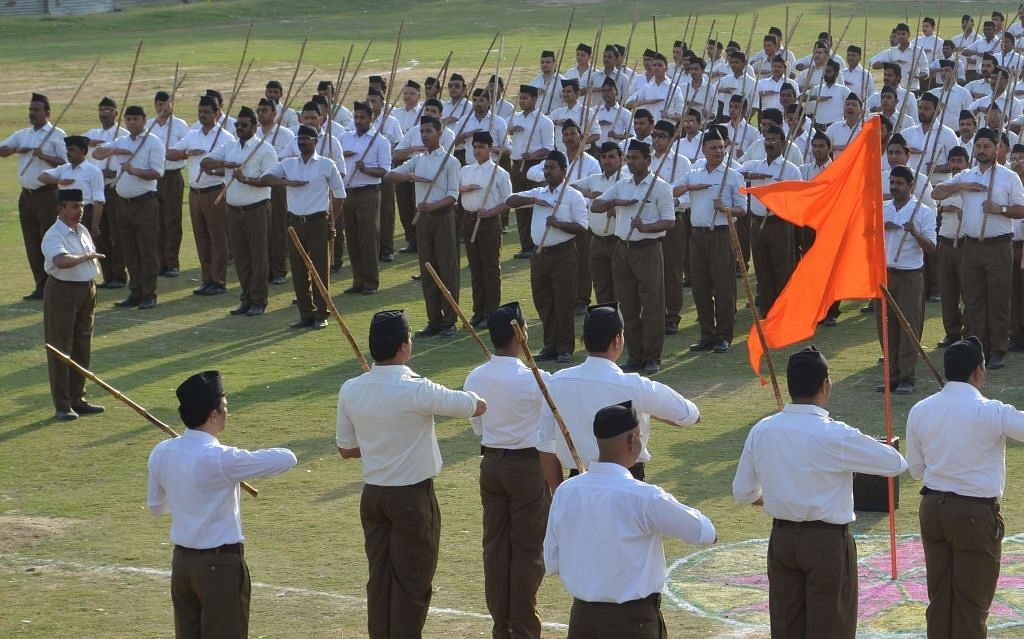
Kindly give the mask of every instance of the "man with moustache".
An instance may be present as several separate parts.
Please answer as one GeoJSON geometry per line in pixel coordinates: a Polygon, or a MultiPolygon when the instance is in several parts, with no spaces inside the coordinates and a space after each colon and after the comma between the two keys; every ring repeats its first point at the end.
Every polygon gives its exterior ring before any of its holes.
{"type": "MultiPolygon", "coordinates": [[[[127,278],[121,241],[116,235],[118,224],[116,213],[114,182],[119,165],[117,158],[112,156],[101,162],[90,157],[88,161],[102,171],[105,185],[105,197],[110,203],[94,221],[91,212],[87,209],[84,224],[92,230],[98,251],[108,256],[99,262],[103,273],[103,282],[97,288],[122,288],[127,278]]],[[[88,130],[83,135],[88,138],[90,150],[129,133],[118,125],[118,109],[115,101],[108,97],[103,97],[98,106],[98,116],[100,127],[88,130]]]]}
{"type": "MultiPolygon", "coordinates": [[[[165,161],[164,175],[158,180],[157,195],[159,211],[159,244],[160,264],[159,275],[169,278],[177,277],[180,273],[179,255],[182,238],[182,214],[184,183],[182,171],[186,164],[185,160],[165,161]]],[[[174,103],[170,94],[160,89],[154,96],[155,117],[147,122],[150,132],[163,141],[165,148],[170,148],[179,142],[188,134],[189,126],[183,119],[173,116],[174,103]]]]}

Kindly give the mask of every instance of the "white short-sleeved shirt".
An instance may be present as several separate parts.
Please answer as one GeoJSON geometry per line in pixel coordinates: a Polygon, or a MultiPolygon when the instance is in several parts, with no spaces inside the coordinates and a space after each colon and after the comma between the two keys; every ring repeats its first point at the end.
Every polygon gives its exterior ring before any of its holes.
{"type": "Polygon", "coordinates": [[[54,263],[54,258],[61,255],[80,255],[96,251],[96,247],[87,229],[81,224],[77,224],[75,229],[68,227],[60,218],[45,232],[41,245],[41,250],[44,257],[44,270],[50,276],[63,281],[74,282],[87,282],[93,280],[102,273],[97,259],[87,260],[70,268],[59,268],[54,263]]]}
{"type": "MultiPolygon", "coordinates": [[[[63,162],[67,162],[66,147],[64,140],[66,134],[62,129],[57,128],[48,122],[38,129],[28,127],[17,131],[1,142],[0,146],[8,147],[13,149],[21,147],[32,148],[41,148],[44,154],[60,158],[63,162]]],[[[38,175],[51,166],[35,157],[32,153],[20,153],[18,157],[18,181],[23,188],[32,189],[37,189],[45,185],[38,180],[38,175]]]]}

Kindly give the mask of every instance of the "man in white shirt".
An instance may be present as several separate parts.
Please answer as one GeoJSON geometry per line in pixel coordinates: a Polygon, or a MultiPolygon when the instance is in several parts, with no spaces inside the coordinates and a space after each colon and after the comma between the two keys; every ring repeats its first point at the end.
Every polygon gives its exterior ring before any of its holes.
{"type": "Polygon", "coordinates": [[[998,36],[994,21],[985,21],[983,24],[983,38],[976,38],[969,45],[965,43],[961,45],[961,56],[971,59],[977,63],[977,59],[982,58],[985,54],[990,54],[994,55],[1001,47],[1001,38],[998,36]]]}
{"type": "MultiPolygon", "coordinates": [[[[182,170],[186,164],[185,160],[165,161],[164,174],[158,181],[157,193],[160,231],[159,235],[160,275],[170,278],[177,277],[180,273],[179,255],[182,238],[182,215],[184,184],[182,170]]],[[[154,104],[155,116],[147,122],[151,133],[163,141],[165,149],[171,148],[187,135],[189,127],[186,121],[174,115],[174,101],[168,92],[161,90],[154,95],[154,104]]]]}
{"type": "Polygon", "coordinates": [[[155,515],[171,514],[170,540],[174,545],[170,583],[177,637],[215,637],[227,639],[242,639],[248,636],[251,585],[248,567],[245,560],[239,498],[239,483],[247,479],[277,475],[295,466],[297,461],[293,452],[283,447],[250,451],[222,445],[216,436],[225,430],[228,416],[227,400],[219,371],[208,371],[190,376],[177,389],[178,411],[187,429],[183,436],[162,441],[150,452],[147,509],[155,515]]]}
{"type": "Polygon", "coordinates": [[[38,177],[45,169],[57,167],[67,161],[64,131],[49,123],[50,103],[45,95],[33,93],[30,98],[28,111],[30,127],[19,130],[0,143],[0,158],[18,155],[18,180],[22,190],[18,202],[19,220],[27,256],[34,283],[33,291],[24,296],[23,300],[42,300],[47,275],[43,265],[43,256],[39,249],[44,233],[55,223],[57,207],[56,189],[39,181],[38,177]]]}
{"type": "Polygon", "coordinates": [[[255,137],[257,126],[257,115],[250,107],[241,107],[235,121],[237,139],[217,147],[200,162],[202,170],[220,169],[232,173],[226,194],[229,234],[236,272],[241,289],[239,306],[232,310],[231,314],[252,317],[263,314],[267,306],[269,269],[267,236],[271,210],[269,186],[255,186],[261,176],[270,171],[278,163],[276,150],[269,142],[255,137]]]}
{"type": "Polygon", "coordinates": [[[858,599],[857,547],[848,525],[854,520],[853,473],[895,476],[907,470],[907,463],[895,448],[879,441],[842,422],[832,419],[827,410],[832,388],[827,361],[812,345],[790,356],[787,368],[787,385],[792,401],[776,414],[761,420],[748,434],[733,482],[733,495],[738,503],[761,506],[773,519],[767,559],[770,622],[773,636],[842,639],[854,639],[856,634],[858,599]]]}
{"type": "Polygon", "coordinates": [[[747,73],[747,59],[744,53],[740,51],[734,51],[729,54],[728,65],[731,73],[725,74],[717,83],[716,93],[719,105],[715,108],[717,113],[725,113],[730,100],[733,95],[739,95],[745,98],[748,105],[754,102],[757,84],[757,80],[747,73]]]}
{"type": "Polygon", "coordinates": [[[997,132],[983,127],[975,133],[973,155],[977,165],[956,175],[933,189],[932,197],[940,200],[959,193],[962,199],[964,242],[961,268],[964,304],[968,327],[971,333],[980,338],[985,349],[988,368],[1001,369],[1005,364],[1008,341],[1012,260],[1012,219],[1024,218],[1024,188],[1019,177],[1010,169],[996,163],[997,132]]]}
{"type": "MultiPolygon", "coordinates": [[[[98,288],[122,288],[126,277],[122,240],[117,237],[118,220],[115,202],[114,182],[119,166],[118,158],[111,156],[100,162],[90,157],[87,162],[101,171],[105,186],[105,198],[111,201],[111,206],[106,207],[102,215],[94,220],[87,207],[84,223],[91,231],[99,251],[107,256],[100,264],[103,274],[103,281],[98,288]]],[[[83,134],[89,141],[90,149],[124,136],[128,134],[124,128],[119,126],[118,110],[116,102],[108,97],[103,97],[98,104],[98,117],[100,126],[90,129],[83,134]]]]}
{"type": "Polygon", "coordinates": [[[530,81],[529,85],[537,89],[539,100],[537,107],[540,113],[548,115],[555,110],[563,106],[560,81],[564,77],[558,72],[554,51],[546,50],[541,52],[540,61],[540,73],[530,81]]]}
{"type": "Polygon", "coordinates": [[[620,142],[629,137],[632,133],[631,111],[624,108],[618,101],[618,92],[616,82],[611,78],[605,78],[601,90],[602,103],[597,109],[596,121],[601,131],[601,136],[595,143],[599,148],[609,141],[620,142]]]}
{"type": "Polygon", "coordinates": [[[531,370],[520,359],[524,347],[516,338],[511,323],[516,322],[525,334],[526,326],[518,301],[494,308],[486,324],[496,353],[489,361],[471,371],[465,381],[464,390],[489,399],[487,412],[471,419],[474,433],[481,437],[482,455],[479,480],[483,525],[483,560],[485,597],[493,622],[492,637],[541,637],[541,622],[536,603],[536,595],[544,576],[543,543],[551,495],[540,465],[537,447],[539,417],[544,400],[531,370]]]}
{"type": "MultiPolygon", "coordinates": [[[[290,242],[287,233],[287,195],[286,186],[271,187],[271,213],[268,230],[268,248],[269,276],[272,284],[279,285],[286,283],[287,264],[290,242]]],[[[255,134],[259,140],[263,140],[275,149],[279,162],[298,153],[294,142],[295,134],[276,120],[274,103],[266,98],[261,98],[256,110],[259,125],[255,134]]]]}
{"type": "Polygon", "coordinates": [[[779,94],[783,84],[791,84],[798,92],[799,89],[795,83],[787,77],[787,63],[785,58],[781,56],[775,56],[770,65],[770,76],[760,79],[757,85],[758,100],[757,109],[762,110],[772,108],[778,109],[782,106],[779,100],[779,94]]]}
{"type": "Polygon", "coordinates": [[[594,89],[600,89],[601,85],[600,83],[595,84],[595,78],[591,64],[592,48],[589,44],[581,43],[577,45],[575,53],[576,62],[575,66],[565,71],[563,75],[564,79],[575,79],[579,81],[580,90],[584,96],[589,93],[594,89]]]}
{"type": "Polygon", "coordinates": [[[882,51],[870,59],[872,69],[882,69],[885,63],[894,63],[899,65],[902,71],[902,87],[911,91],[918,91],[920,80],[928,78],[929,57],[927,51],[919,46],[911,44],[910,39],[909,26],[904,23],[898,23],[895,28],[897,42],[896,46],[882,51]]]}
{"type": "MultiPolygon", "coordinates": [[[[551,121],[538,107],[539,89],[531,84],[520,85],[518,100],[520,109],[509,122],[510,144],[510,158],[512,162],[511,177],[514,191],[526,191],[531,186],[527,178],[527,172],[530,167],[542,162],[549,152],[555,149],[553,135],[554,127],[551,121]]],[[[532,204],[516,210],[517,227],[520,245],[520,251],[513,256],[518,259],[529,259],[535,247],[531,234],[533,211],[532,204]]]]}
{"type": "Polygon", "coordinates": [[[852,92],[856,94],[864,101],[877,90],[874,80],[870,72],[861,65],[862,55],[862,47],[855,45],[848,45],[846,57],[846,67],[842,69],[843,84],[852,92]]]}
{"type": "Polygon", "coordinates": [[[437,566],[441,521],[433,480],[443,466],[434,425],[434,416],[466,418],[483,416],[488,404],[475,393],[451,390],[417,375],[407,365],[412,352],[412,337],[404,311],[392,310],[375,313],[369,329],[369,349],[374,362],[369,371],[344,383],[339,390],[336,443],[342,459],[360,459],[364,483],[360,507],[369,571],[367,586],[367,623],[369,637],[420,637],[431,601],[433,576],[437,566]]]}
{"type": "Polygon", "coordinates": [[[275,112],[275,117],[280,123],[284,127],[295,132],[299,125],[299,117],[297,112],[290,106],[286,108],[281,102],[284,92],[284,88],[280,81],[276,80],[271,80],[266,83],[264,97],[272,102],[275,112]]]}
{"type": "Polygon", "coordinates": [[[659,487],[646,484],[631,477],[628,470],[641,453],[643,446],[638,414],[629,400],[600,409],[592,420],[592,431],[600,452],[597,461],[592,462],[587,472],[562,484],[556,492],[550,509],[544,545],[544,560],[547,574],[559,574],[565,588],[574,599],[570,613],[568,636],[592,639],[660,639],[667,636],[660,608],[661,593],[665,586],[665,559],[662,537],[668,535],[692,544],[709,545],[717,542],[717,534],[710,520],[696,509],[683,505],[659,487]]]}
{"type": "Polygon", "coordinates": [[[950,40],[944,40],[942,46],[941,51],[934,57],[930,56],[931,60],[929,67],[933,93],[938,87],[947,86],[948,81],[942,71],[943,65],[941,64],[944,60],[949,63],[952,70],[952,76],[953,82],[961,85],[966,83],[965,61],[955,54],[955,44],[950,40]]]}
{"type": "MultiPolygon", "coordinates": [[[[666,76],[667,64],[664,56],[659,53],[652,57],[651,66],[653,77],[651,82],[634,88],[634,92],[624,103],[625,107],[631,109],[642,107],[650,111],[655,120],[678,116],[684,109],[684,97],[678,85],[674,83],[674,78],[670,79],[666,76]]],[[[692,94],[703,87],[703,96],[706,97],[708,90],[706,86],[694,84],[690,91],[690,98],[692,102],[696,96],[692,94]]],[[[706,82],[702,69],[696,73],[696,82],[706,82]]],[[[707,110],[710,106],[705,102],[702,107],[707,110]]]]}
{"type": "MultiPolygon", "coordinates": [[[[886,383],[897,396],[911,394],[915,388],[918,353],[913,340],[920,340],[924,319],[924,272],[925,255],[934,252],[936,241],[935,211],[924,205],[914,196],[915,172],[905,165],[893,167],[889,172],[889,188],[892,198],[883,205],[888,286],[894,300],[915,333],[913,339],[898,330],[888,330],[889,371],[877,390],[882,393],[886,383]]],[[[881,304],[876,299],[875,312],[879,340],[882,340],[881,304]]],[[[898,326],[895,311],[889,308],[889,328],[898,326]]]]}
{"type": "MultiPolygon", "coordinates": [[[[917,101],[913,92],[908,93],[906,89],[901,86],[903,74],[902,69],[899,64],[892,62],[883,62],[882,66],[883,70],[883,89],[890,86],[895,95],[891,110],[883,110],[881,90],[869,96],[865,103],[865,109],[869,112],[877,112],[882,111],[892,120],[896,119],[890,114],[902,111],[903,117],[910,120],[910,126],[917,120],[917,101]]],[[[894,121],[897,133],[905,127],[894,121]]]]}
{"type": "Polygon", "coordinates": [[[834,123],[826,129],[825,134],[830,141],[830,146],[837,155],[843,151],[852,141],[855,136],[862,130],[863,120],[863,107],[859,96],[851,91],[843,102],[843,119],[834,123]]]}
{"type": "Polygon", "coordinates": [[[833,60],[827,60],[823,72],[823,81],[805,92],[806,100],[814,103],[813,119],[816,126],[827,127],[833,123],[842,119],[845,99],[851,92],[848,88],[837,82],[839,75],[839,64],[833,60]]]}
{"type": "MultiPolygon", "coordinates": [[[[595,297],[598,304],[609,303],[616,300],[612,276],[612,261],[618,239],[613,230],[615,219],[614,208],[604,213],[596,213],[591,209],[589,215],[589,246],[587,252],[589,259],[588,268],[595,297]]],[[[581,192],[589,204],[606,191],[620,179],[628,175],[628,170],[624,170],[622,159],[623,154],[618,144],[609,140],[600,147],[600,171],[571,181],[572,186],[581,192]]]]}
{"type": "MultiPolygon", "coordinates": [[[[43,320],[45,342],[66,354],[82,367],[88,368],[90,360],[96,297],[95,278],[100,275],[99,260],[104,256],[98,253],[87,228],[81,223],[83,216],[83,192],[79,189],[60,189],[58,196],[58,219],[44,235],[41,245],[45,269],[49,276],[44,287],[43,320]]],[[[103,413],[104,409],[85,400],[85,377],[48,352],[47,359],[51,397],[56,411],[55,418],[64,421],[77,419],[79,415],[103,413]]]]}
{"type": "Polygon", "coordinates": [[[955,132],[958,130],[958,117],[961,111],[969,109],[974,100],[969,91],[957,83],[954,77],[954,64],[952,60],[939,59],[938,63],[939,69],[939,77],[942,81],[940,86],[933,89],[928,93],[937,97],[942,105],[941,114],[941,123],[955,132]]]}
{"type": "Polygon", "coordinates": [[[104,229],[108,229],[107,225],[100,225],[104,214],[105,196],[105,189],[102,171],[94,164],[87,161],[90,139],[86,136],[66,136],[65,141],[68,162],[57,167],[49,169],[40,174],[39,181],[45,184],[57,186],[64,189],[80,189],[85,212],[81,222],[90,232],[92,236],[100,236],[104,229]]]}
{"type": "MultiPolygon", "coordinates": [[[[953,36],[952,40],[956,51],[961,52],[977,42],[980,36],[974,29],[974,20],[968,13],[961,16],[961,33],[953,36]]],[[[977,60],[964,56],[966,59],[966,80],[969,81],[977,80],[979,77],[977,60]]]]}
{"type": "Polygon", "coordinates": [[[418,119],[422,108],[422,102],[420,101],[421,85],[410,78],[402,89],[401,96],[402,104],[395,108],[391,114],[399,123],[403,134],[418,123],[418,119]]]}
{"type": "Polygon", "coordinates": [[[578,127],[589,127],[582,141],[584,149],[590,148],[593,143],[601,137],[601,130],[594,116],[594,108],[579,101],[580,95],[580,87],[578,79],[564,79],[560,81],[563,101],[563,106],[553,111],[550,115],[554,128],[553,136],[557,150],[566,153],[566,148],[562,138],[562,128],[566,121],[574,121],[578,127]]]}
{"type": "MultiPolygon", "coordinates": [[[[332,200],[343,200],[346,196],[345,186],[339,170],[333,161],[316,153],[319,131],[306,125],[300,125],[296,139],[300,153],[299,157],[290,157],[276,164],[253,185],[258,186],[287,186],[288,224],[294,228],[300,244],[307,253],[318,276],[326,283],[328,277],[329,259],[327,248],[329,231],[327,215],[332,200]]],[[[327,327],[328,308],[305,263],[298,253],[294,244],[290,243],[290,265],[300,319],[289,326],[293,329],[311,328],[319,330],[327,327]]]]}
{"type": "Polygon", "coordinates": [[[487,326],[488,316],[499,304],[501,292],[501,273],[500,260],[502,237],[500,214],[505,208],[502,203],[511,195],[511,180],[507,171],[494,163],[491,156],[493,148],[493,137],[486,131],[476,131],[472,138],[473,161],[461,168],[459,189],[462,206],[466,214],[462,231],[470,270],[473,305],[470,324],[477,328],[487,326]]]}
{"type": "MultiPolygon", "coordinates": [[[[962,304],[962,289],[960,268],[963,244],[962,199],[959,195],[953,195],[941,200],[936,200],[936,209],[939,216],[939,227],[937,233],[936,267],[941,303],[942,321],[945,333],[943,339],[938,343],[938,347],[947,347],[959,340],[967,333],[962,304]]],[[[955,175],[968,168],[969,157],[967,149],[956,145],[947,153],[947,163],[951,174],[955,175]]]]}
{"type": "Polygon", "coordinates": [[[919,124],[905,129],[901,132],[909,147],[910,153],[907,164],[915,173],[923,178],[927,176],[933,185],[943,181],[949,177],[949,171],[944,160],[949,150],[957,145],[956,132],[937,121],[940,108],[939,98],[931,93],[924,93],[919,103],[919,124]]]}
{"type": "Polygon", "coordinates": [[[913,406],[907,418],[907,460],[912,477],[923,482],[919,518],[927,578],[929,602],[926,614],[928,634],[933,637],[987,637],[987,619],[999,577],[1005,524],[999,508],[1006,481],[1006,438],[1024,441],[1024,415],[1013,406],[983,396],[980,391],[987,378],[982,342],[973,336],[950,345],[944,355],[944,371],[947,382],[940,391],[913,406]]]}

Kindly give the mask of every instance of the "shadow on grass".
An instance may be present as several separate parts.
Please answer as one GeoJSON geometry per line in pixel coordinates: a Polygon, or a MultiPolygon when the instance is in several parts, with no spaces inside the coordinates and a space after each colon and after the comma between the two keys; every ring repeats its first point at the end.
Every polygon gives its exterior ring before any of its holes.
{"type": "Polygon", "coordinates": [[[55,426],[63,423],[56,421],[52,416],[45,419],[38,420],[34,422],[25,424],[15,429],[7,431],[0,432],[0,443],[6,442],[12,439],[33,433],[41,429],[46,426],[55,426]]]}

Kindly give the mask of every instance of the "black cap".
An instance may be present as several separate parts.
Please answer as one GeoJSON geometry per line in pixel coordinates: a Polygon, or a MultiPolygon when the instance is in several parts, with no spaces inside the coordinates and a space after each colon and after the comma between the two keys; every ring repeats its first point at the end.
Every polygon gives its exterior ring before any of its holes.
{"type": "Polygon", "coordinates": [[[909,148],[907,143],[904,137],[901,133],[897,132],[892,134],[886,145],[887,146],[895,144],[905,147],[909,148]]]}
{"type": "Polygon", "coordinates": [[[74,146],[86,150],[88,149],[90,141],[89,137],[83,136],[74,135],[70,136],[65,136],[64,141],[66,146],[74,146]]]}
{"type": "Polygon", "coordinates": [[[602,88],[608,88],[608,87],[617,89],[617,85],[614,79],[610,77],[606,77],[602,84],[602,88]]]}
{"type": "Polygon", "coordinates": [[[310,97],[310,101],[326,108],[329,104],[327,97],[319,94],[315,94],[310,97]]]}
{"type": "Polygon", "coordinates": [[[48,97],[42,94],[36,93],[31,94],[30,102],[37,102],[45,104],[49,108],[50,104],[48,97]]]}
{"type": "Polygon", "coordinates": [[[320,111],[320,105],[315,101],[311,100],[305,103],[304,103],[301,109],[301,112],[309,111],[313,111],[319,113],[320,111]]]}
{"type": "Polygon", "coordinates": [[[940,68],[954,68],[956,65],[953,60],[945,59],[940,59],[938,62],[940,68]]]}
{"type": "Polygon", "coordinates": [[[271,80],[266,83],[265,88],[268,89],[274,89],[283,90],[283,86],[281,82],[277,80],[271,80]]]}
{"type": "Polygon", "coordinates": [[[939,98],[933,94],[928,92],[923,92],[919,99],[919,102],[929,102],[935,105],[939,105],[939,98]]]}
{"type": "Polygon", "coordinates": [[[204,95],[215,98],[219,103],[223,103],[223,96],[221,92],[213,89],[207,89],[204,95]]]}
{"type": "Polygon", "coordinates": [[[771,124],[763,127],[762,135],[773,134],[782,137],[784,140],[786,136],[782,127],[777,125],[771,124]]]}
{"type": "Polygon", "coordinates": [[[79,203],[84,202],[82,190],[78,189],[60,189],[58,192],[58,202],[64,203],[63,202],[79,203]]]}
{"type": "Polygon", "coordinates": [[[511,321],[516,321],[521,328],[525,328],[525,322],[519,302],[515,301],[495,308],[489,315],[487,326],[492,343],[497,348],[503,347],[514,340],[514,332],[511,326],[511,321]]]}
{"type": "Polygon", "coordinates": [[[826,142],[830,148],[831,146],[831,139],[825,133],[821,131],[816,129],[813,136],[812,135],[812,140],[822,140],[826,142]]]}
{"type": "Polygon", "coordinates": [[[165,102],[169,101],[171,97],[169,93],[163,90],[160,90],[155,93],[154,98],[154,102],[165,102]]]}
{"type": "Polygon", "coordinates": [[[332,81],[328,80],[322,80],[318,82],[317,91],[328,90],[333,91],[334,89],[332,81]]]}
{"type": "Polygon", "coordinates": [[[701,146],[711,141],[722,140],[720,141],[726,142],[727,138],[723,136],[719,128],[717,127],[712,127],[704,132],[701,142],[701,146]]]}
{"type": "Polygon", "coordinates": [[[958,120],[962,120],[966,119],[975,120],[975,115],[970,111],[965,109],[960,111],[959,115],[958,120]]]}
{"type": "Polygon", "coordinates": [[[620,145],[612,141],[607,141],[600,146],[599,152],[602,154],[608,152],[615,151],[621,153],[620,145]]]}
{"type": "Polygon", "coordinates": [[[851,53],[862,54],[862,50],[860,46],[854,45],[849,45],[846,52],[851,53]]]}
{"type": "Polygon", "coordinates": [[[440,119],[432,116],[427,116],[425,115],[420,117],[420,124],[433,124],[440,128],[443,127],[442,123],[440,119]]]}
{"type": "Polygon", "coordinates": [[[265,98],[260,98],[257,107],[266,106],[276,109],[276,105],[274,101],[264,97],[265,98]]]}
{"type": "Polygon", "coordinates": [[[456,73],[452,73],[448,78],[449,83],[454,82],[459,82],[465,84],[465,78],[460,74],[456,73]]]}
{"type": "Polygon", "coordinates": [[[439,99],[435,98],[430,98],[424,102],[424,106],[431,106],[436,108],[443,111],[443,103],[439,99]]]}
{"type": "Polygon", "coordinates": [[[592,54],[592,48],[589,44],[581,43],[576,47],[576,51],[582,51],[588,54],[592,54]]]}
{"type": "Polygon", "coordinates": [[[408,87],[413,88],[418,91],[422,90],[421,84],[411,79],[406,82],[405,86],[408,87]]]}
{"type": "Polygon", "coordinates": [[[676,129],[675,125],[671,121],[665,120],[660,120],[654,125],[654,129],[668,133],[670,136],[674,134],[676,129]]]}
{"type": "Polygon", "coordinates": [[[372,87],[367,90],[367,96],[371,96],[384,97],[384,94],[377,88],[372,87]]]}
{"type": "Polygon", "coordinates": [[[398,336],[405,337],[409,334],[409,324],[403,308],[402,310],[386,310],[375,313],[371,322],[369,339],[371,343],[378,339],[398,336]]]}
{"type": "Polygon", "coordinates": [[[630,431],[639,426],[639,418],[637,412],[633,407],[631,399],[621,403],[605,407],[597,411],[594,419],[593,428],[595,439],[609,439],[630,431]]]}
{"type": "Polygon", "coordinates": [[[372,116],[372,108],[370,104],[366,102],[355,101],[353,105],[353,112],[360,111],[372,116]]]}
{"type": "Polygon", "coordinates": [[[638,151],[645,155],[649,156],[651,152],[651,145],[645,142],[635,138],[631,138],[627,146],[627,151],[638,151]]]}
{"type": "Polygon", "coordinates": [[[99,101],[98,107],[106,107],[115,108],[117,107],[116,102],[112,99],[105,96],[99,101]]]}
{"type": "Polygon", "coordinates": [[[614,337],[623,331],[624,321],[617,301],[611,303],[592,305],[588,307],[584,316],[583,327],[584,345],[592,344],[605,345],[609,344],[614,337]]]}
{"type": "Polygon", "coordinates": [[[648,58],[652,58],[658,53],[652,49],[648,48],[646,48],[643,52],[642,57],[648,58]]]}
{"type": "Polygon", "coordinates": [[[538,88],[531,85],[521,84],[519,92],[523,95],[523,93],[537,97],[539,94],[538,88]]]}
{"type": "Polygon", "coordinates": [[[828,362],[816,347],[812,345],[804,348],[792,355],[789,359],[787,367],[787,381],[789,393],[793,398],[802,398],[811,397],[817,394],[828,375],[828,362]]]}
{"type": "Polygon", "coordinates": [[[570,118],[565,119],[562,125],[562,130],[563,132],[568,129],[576,129],[577,131],[581,131],[579,124],[570,118]]]}
{"type": "Polygon", "coordinates": [[[214,97],[206,95],[200,97],[198,107],[207,107],[216,108],[218,107],[218,103],[214,97]]]}
{"type": "Polygon", "coordinates": [[[206,413],[215,409],[219,406],[220,400],[224,395],[223,381],[219,371],[211,370],[193,375],[187,379],[177,388],[176,393],[179,403],[179,413],[206,413]]]}
{"type": "Polygon", "coordinates": [[[494,142],[493,137],[490,132],[483,130],[485,131],[477,131],[473,133],[472,140],[472,144],[480,143],[492,146],[494,142]]]}
{"type": "Polygon", "coordinates": [[[371,75],[368,79],[368,83],[373,83],[382,84],[386,83],[382,76],[378,75],[371,75]]]}
{"type": "Polygon", "coordinates": [[[983,346],[979,338],[975,336],[970,336],[962,340],[956,342],[948,347],[943,357],[945,377],[951,381],[967,381],[972,373],[984,360],[984,351],[983,346]]]}
{"type": "Polygon", "coordinates": [[[562,88],[571,87],[578,91],[580,90],[579,80],[575,78],[571,78],[569,79],[561,79],[560,82],[562,88]]]}
{"type": "Polygon", "coordinates": [[[309,137],[315,139],[319,139],[319,134],[317,130],[312,127],[305,125],[300,125],[297,130],[296,137],[309,137]]]}
{"type": "Polygon", "coordinates": [[[1024,144],[1017,143],[1019,144],[1014,144],[1011,149],[1011,153],[1024,153],[1024,144]]]}
{"type": "Polygon", "coordinates": [[[247,106],[242,106],[237,114],[236,118],[249,118],[255,121],[256,117],[256,114],[254,110],[247,106]]]}
{"type": "Polygon", "coordinates": [[[145,117],[146,114],[142,106],[133,105],[126,108],[124,114],[126,116],[138,116],[145,117]]]}
{"type": "Polygon", "coordinates": [[[541,58],[545,58],[550,57],[554,59],[555,55],[554,51],[550,50],[543,50],[540,56],[541,58]]]}

